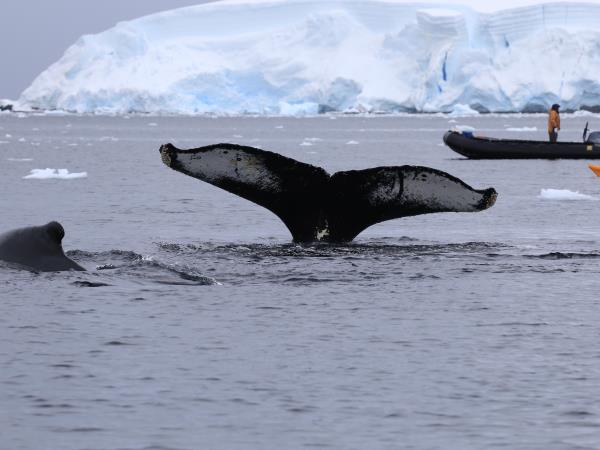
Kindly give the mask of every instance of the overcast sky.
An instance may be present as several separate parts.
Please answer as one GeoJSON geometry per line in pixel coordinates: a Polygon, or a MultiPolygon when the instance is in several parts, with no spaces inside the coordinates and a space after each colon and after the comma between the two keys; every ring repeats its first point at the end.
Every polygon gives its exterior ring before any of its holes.
{"type": "Polygon", "coordinates": [[[30,85],[34,78],[51,64],[59,59],[67,48],[77,40],[80,35],[100,32],[111,27],[120,21],[131,19],[152,13],[206,2],[211,0],[104,0],[100,1],[88,0],[0,0],[0,98],[16,99],[24,89],[30,85]]]}
{"type": "MultiPolygon", "coordinates": [[[[59,59],[66,49],[82,35],[100,32],[113,26],[118,22],[165,10],[207,2],[215,0],[104,0],[100,1],[88,0],[0,0],[0,98],[16,99],[23,90],[30,85],[34,78],[51,64],[59,59]]],[[[479,10],[491,10],[544,2],[540,0],[430,0],[431,3],[456,3],[467,4],[479,10]]],[[[587,0],[597,4],[600,0],[587,0]]],[[[578,0],[565,0],[571,3],[578,0]]]]}

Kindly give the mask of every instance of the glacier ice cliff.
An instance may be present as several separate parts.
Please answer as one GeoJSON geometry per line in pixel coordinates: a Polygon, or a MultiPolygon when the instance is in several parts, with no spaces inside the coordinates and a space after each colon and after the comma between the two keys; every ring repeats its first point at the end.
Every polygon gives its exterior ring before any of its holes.
{"type": "Polygon", "coordinates": [[[542,112],[553,103],[560,103],[563,109],[600,109],[600,5],[581,3],[550,3],[483,13],[465,6],[408,3],[398,0],[228,0],[163,12],[119,24],[99,34],[82,36],[59,60],[39,75],[20,97],[19,104],[25,107],[86,113],[123,113],[140,112],[186,114],[218,113],[229,114],[313,114],[330,111],[411,112],[450,112],[463,109],[484,112],[542,112]]]}

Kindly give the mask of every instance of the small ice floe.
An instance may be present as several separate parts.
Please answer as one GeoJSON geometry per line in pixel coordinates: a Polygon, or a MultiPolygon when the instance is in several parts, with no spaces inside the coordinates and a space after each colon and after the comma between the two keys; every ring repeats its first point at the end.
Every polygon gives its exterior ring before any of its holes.
{"type": "Polygon", "coordinates": [[[69,143],[68,146],[74,147],[78,146],[78,143],[69,143]]]}
{"type": "Polygon", "coordinates": [[[146,125],[153,127],[159,126],[158,125],[158,124],[154,122],[151,122],[146,125]]]}
{"type": "Polygon", "coordinates": [[[578,110],[573,113],[573,116],[577,117],[581,117],[592,116],[595,114],[593,112],[584,110],[578,110]]]}
{"type": "Polygon", "coordinates": [[[33,161],[33,158],[7,158],[7,161],[16,162],[28,162],[33,161]]]}
{"type": "Polygon", "coordinates": [[[352,140],[349,141],[345,144],[348,145],[358,145],[359,143],[359,142],[352,140]]]}
{"type": "Polygon", "coordinates": [[[473,109],[468,105],[462,104],[456,104],[453,109],[449,114],[449,116],[454,117],[458,117],[477,116],[481,114],[477,111],[473,109]]]}
{"type": "Polygon", "coordinates": [[[451,119],[447,121],[449,122],[447,123],[457,123],[457,120],[453,119],[451,119]]]}
{"type": "Polygon", "coordinates": [[[5,133],[5,137],[10,139],[11,137],[12,139],[12,135],[7,133],[6,135],[5,133]]]}
{"type": "Polygon", "coordinates": [[[39,146],[42,144],[39,142],[31,142],[30,144],[33,146],[39,146]]]}
{"type": "Polygon", "coordinates": [[[533,132],[537,131],[537,127],[509,127],[505,129],[507,130],[505,131],[516,132],[533,132]]]}
{"type": "Polygon", "coordinates": [[[35,169],[31,170],[29,175],[23,177],[23,179],[70,179],[83,178],[87,177],[87,172],[73,173],[69,173],[68,169],[57,169],[48,168],[44,169],[35,169]]]}
{"type": "Polygon", "coordinates": [[[300,146],[313,146],[314,144],[310,142],[306,141],[302,141],[304,142],[300,143],[300,146]]]}
{"type": "Polygon", "coordinates": [[[18,142],[26,142],[26,139],[23,137],[22,137],[18,139],[18,142]]]}
{"type": "Polygon", "coordinates": [[[110,141],[115,142],[119,141],[119,139],[115,137],[111,136],[101,136],[99,140],[104,142],[105,141],[110,141]]]}
{"type": "Polygon", "coordinates": [[[278,125],[280,126],[276,126],[275,129],[282,129],[285,127],[282,125],[278,125]]]}
{"type": "Polygon", "coordinates": [[[235,138],[243,138],[243,135],[235,134],[232,136],[235,138]]]}
{"type": "Polygon", "coordinates": [[[314,138],[305,138],[304,141],[311,142],[318,142],[322,141],[322,139],[317,137],[312,137],[314,138]]]}
{"type": "Polygon", "coordinates": [[[572,191],[564,189],[541,189],[540,193],[539,198],[546,200],[556,200],[560,201],[567,200],[598,200],[597,198],[589,195],[579,193],[578,191],[572,191]]]}

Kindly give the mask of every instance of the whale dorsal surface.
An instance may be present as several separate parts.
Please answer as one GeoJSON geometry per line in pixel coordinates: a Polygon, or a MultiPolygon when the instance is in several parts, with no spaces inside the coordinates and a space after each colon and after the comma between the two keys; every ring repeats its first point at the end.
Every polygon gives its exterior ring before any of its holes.
{"type": "Polygon", "coordinates": [[[65,233],[61,224],[54,221],[45,225],[21,228],[13,230],[0,234],[0,260],[19,265],[29,269],[44,272],[74,270],[86,270],[65,255],[61,244],[65,233]]]}
{"type": "Polygon", "coordinates": [[[484,210],[492,206],[497,198],[494,188],[475,190],[457,178],[436,169],[416,166],[393,166],[338,172],[331,176],[324,169],[300,162],[269,151],[231,144],[219,144],[181,151],[169,143],[160,147],[160,151],[163,162],[173,169],[219,187],[260,205],[275,213],[286,224],[296,242],[324,241],[339,242],[349,241],[371,225],[391,219],[436,212],[472,212],[484,210]]]}

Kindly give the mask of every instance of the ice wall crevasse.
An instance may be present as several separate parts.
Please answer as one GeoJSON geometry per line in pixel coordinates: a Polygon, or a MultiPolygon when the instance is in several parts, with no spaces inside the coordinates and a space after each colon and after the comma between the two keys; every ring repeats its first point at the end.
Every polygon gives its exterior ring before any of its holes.
{"type": "Polygon", "coordinates": [[[479,111],[544,111],[551,103],[559,102],[564,109],[599,108],[600,102],[600,49],[600,4],[551,3],[482,14],[464,6],[406,3],[399,0],[280,0],[258,1],[231,0],[173,10],[122,23],[100,34],[84,36],[66,51],[63,57],[38,76],[19,98],[19,106],[49,110],[60,109],[77,112],[140,112],[190,114],[212,113],[233,114],[315,114],[328,111],[449,112],[468,109],[479,111]]]}

